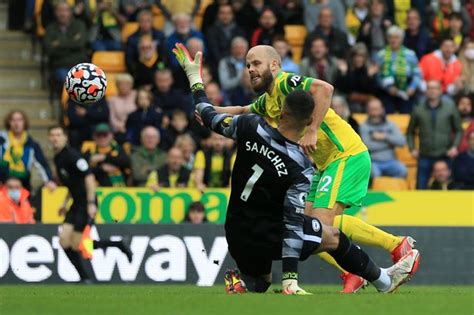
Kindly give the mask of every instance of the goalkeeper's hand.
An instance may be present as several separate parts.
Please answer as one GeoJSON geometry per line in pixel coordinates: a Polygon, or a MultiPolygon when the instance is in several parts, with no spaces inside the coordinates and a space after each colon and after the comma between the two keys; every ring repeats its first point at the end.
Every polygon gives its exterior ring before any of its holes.
{"type": "Polygon", "coordinates": [[[198,83],[203,84],[202,75],[202,52],[197,52],[194,59],[190,56],[189,52],[185,46],[181,43],[177,43],[172,51],[176,57],[177,60],[185,72],[188,78],[191,87],[198,83]]]}
{"type": "Polygon", "coordinates": [[[303,289],[298,286],[298,284],[297,280],[292,279],[282,280],[282,293],[285,295],[312,295],[312,293],[307,292],[303,289]]]}

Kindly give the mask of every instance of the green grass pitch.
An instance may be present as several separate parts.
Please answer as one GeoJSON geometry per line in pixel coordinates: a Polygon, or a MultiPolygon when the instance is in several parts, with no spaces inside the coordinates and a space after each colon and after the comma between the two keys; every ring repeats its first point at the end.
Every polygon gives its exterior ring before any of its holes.
{"type": "Polygon", "coordinates": [[[187,285],[130,285],[8,285],[0,286],[0,315],[33,314],[87,315],[96,314],[106,315],[111,314],[117,315],[126,314],[138,315],[143,314],[175,315],[204,314],[242,315],[249,314],[284,314],[288,315],[305,314],[352,315],[359,314],[370,315],[374,314],[381,315],[419,315],[423,314],[436,315],[452,315],[474,314],[474,286],[423,286],[407,285],[394,294],[378,294],[373,288],[369,288],[358,294],[350,295],[342,295],[337,293],[339,286],[302,286],[315,295],[309,296],[285,296],[273,293],[230,296],[225,293],[222,286],[206,288],[187,285]]]}

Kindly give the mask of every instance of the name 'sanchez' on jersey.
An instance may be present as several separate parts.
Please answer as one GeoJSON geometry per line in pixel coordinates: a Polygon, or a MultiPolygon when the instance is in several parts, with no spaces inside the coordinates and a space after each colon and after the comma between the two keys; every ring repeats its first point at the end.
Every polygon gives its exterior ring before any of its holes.
{"type": "Polygon", "coordinates": [[[264,156],[270,160],[270,161],[274,166],[280,178],[283,175],[288,175],[288,171],[285,164],[277,153],[266,146],[265,145],[256,143],[257,142],[246,141],[246,151],[255,152],[256,152],[264,156]]]}

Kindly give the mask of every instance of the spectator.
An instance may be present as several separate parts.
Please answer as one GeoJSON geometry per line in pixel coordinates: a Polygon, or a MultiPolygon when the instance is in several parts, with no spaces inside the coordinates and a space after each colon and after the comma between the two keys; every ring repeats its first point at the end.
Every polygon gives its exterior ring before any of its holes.
{"type": "Polygon", "coordinates": [[[461,63],[455,55],[455,44],[452,38],[444,38],[441,42],[440,48],[432,53],[425,55],[421,60],[419,65],[422,72],[423,78],[424,80],[421,85],[422,90],[426,90],[426,82],[433,80],[440,81],[442,85],[442,92],[454,95],[458,93],[462,88],[461,67],[461,63]]]}
{"type": "Polygon", "coordinates": [[[453,166],[454,180],[460,189],[470,190],[474,190],[474,131],[471,131],[468,135],[468,146],[467,150],[459,154],[454,161],[453,166]]]}
{"type": "Polygon", "coordinates": [[[407,140],[409,148],[413,157],[418,160],[417,179],[417,189],[426,189],[433,165],[436,161],[441,159],[446,160],[454,158],[458,153],[457,148],[460,142],[462,134],[462,130],[460,116],[457,110],[453,104],[445,99],[441,98],[441,84],[437,81],[429,81],[427,84],[426,101],[414,107],[410,120],[407,132],[407,140]],[[419,137],[419,150],[415,148],[415,135],[418,131],[419,137]]]}
{"type": "Polygon", "coordinates": [[[421,75],[417,59],[415,53],[402,45],[404,35],[404,31],[397,26],[392,26],[387,30],[387,34],[389,45],[385,48],[378,52],[376,60],[380,70],[377,77],[378,83],[382,90],[381,98],[387,113],[392,113],[396,111],[403,113],[410,113],[412,109],[415,98],[415,94],[421,81],[421,75]]]}
{"type": "Polygon", "coordinates": [[[407,27],[405,31],[404,46],[411,50],[415,51],[417,58],[420,59],[429,51],[431,45],[431,41],[429,33],[425,26],[422,23],[420,15],[417,9],[410,9],[407,13],[407,27]]]}
{"type": "Polygon", "coordinates": [[[152,94],[147,90],[142,88],[138,90],[137,95],[136,101],[137,109],[128,116],[126,124],[127,136],[128,141],[130,141],[132,145],[140,145],[140,134],[142,129],[146,126],[152,126],[158,129],[162,128],[161,127],[162,119],[162,115],[157,109],[152,106],[153,102],[153,98],[152,94]]]}
{"type": "Polygon", "coordinates": [[[125,14],[126,19],[131,22],[137,20],[137,14],[143,10],[149,10],[154,3],[154,0],[121,0],[120,3],[120,11],[124,16],[125,14]]]}
{"type": "MultiPolygon", "coordinates": [[[[415,7],[416,0],[411,1],[385,0],[387,8],[387,14],[394,23],[396,25],[404,29],[407,27],[407,19],[408,13],[411,8],[415,7]]],[[[422,0],[420,1],[427,2],[422,0]]]]}
{"type": "MultiPolygon", "coordinates": [[[[207,6],[204,12],[201,28],[201,32],[207,36],[208,32],[209,29],[215,24],[218,14],[219,9],[222,5],[226,5],[228,4],[232,5],[232,1],[228,0],[215,0],[207,6]]],[[[231,13],[234,15],[234,12],[231,13]]]]}
{"type": "Polygon", "coordinates": [[[460,59],[462,67],[462,72],[463,92],[467,94],[474,94],[474,40],[466,40],[460,52],[460,59]]]}
{"type": "Polygon", "coordinates": [[[244,30],[236,24],[232,7],[229,2],[218,6],[217,19],[213,25],[208,28],[206,35],[209,51],[209,59],[213,65],[217,66],[223,58],[229,56],[232,52],[231,43],[233,43],[233,39],[237,37],[245,37],[246,35],[244,30]]]}
{"type": "Polygon", "coordinates": [[[369,14],[369,0],[355,0],[354,5],[347,10],[345,19],[346,25],[348,29],[348,41],[351,46],[355,44],[358,35],[362,24],[369,14]]]}
{"type": "Polygon", "coordinates": [[[140,37],[139,44],[139,58],[133,67],[133,72],[132,72],[134,79],[135,87],[145,87],[150,90],[153,84],[154,80],[154,75],[155,71],[164,67],[162,56],[159,56],[156,50],[153,45],[153,41],[151,37],[147,35],[140,37]]]}
{"type": "Polygon", "coordinates": [[[467,131],[467,129],[473,120],[474,111],[473,110],[473,101],[471,97],[467,95],[460,95],[457,101],[457,108],[460,114],[461,118],[462,129],[467,131]]]}
{"type": "Polygon", "coordinates": [[[460,145],[459,146],[459,152],[465,152],[468,148],[469,137],[470,133],[474,131],[474,120],[472,120],[469,126],[464,130],[460,145]]]}
{"type": "Polygon", "coordinates": [[[149,36],[152,38],[153,44],[159,57],[162,60],[166,60],[167,55],[165,42],[165,38],[163,33],[153,27],[153,15],[151,11],[147,10],[143,10],[138,13],[137,19],[139,26],[138,30],[129,37],[127,41],[125,53],[126,62],[127,68],[129,72],[134,73],[135,71],[134,67],[139,61],[140,54],[139,45],[140,40],[142,36],[149,36]]]}
{"type": "Polygon", "coordinates": [[[154,104],[155,108],[159,109],[163,114],[170,117],[174,110],[179,109],[189,114],[191,114],[193,110],[191,102],[189,96],[185,94],[185,92],[179,89],[173,87],[174,80],[172,74],[172,73],[169,69],[165,68],[156,71],[154,75],[154,85],[152,89],[154,100],[154,104]]]}
{"type": "Polygon", "coordinates": [[[369,150],[372,161],[372,177],[388,176],[390,177],[405,178],[407,174],[407,170],[404,164],[397,160],[395,153],[395,147],[403,147],[406,143],[405,138],[396,124],[387,120],[385,116],[383,105],[379,99],[373,98],[367,103],[367,109],[368,119],[360,127],[360,134],[363,141],[369,150]]]}
{"type": "Polygon", "coordinates": [[[441,38],[449,37],[453,39],[455,46],[455,52],[458,52],[463,42],[464,38],[464,36],[462,32],[463,26],[463,21],[461,16],[462,15],[456,12],[452,12],[449,18],[449,28],[443,31],[441,38]]]}
{"type": "Polygon", "coordinates": [[[471,28],[469,34],[470,39],[473,40],[474,40],[474,0],[466,0],[465,3],[464,7],[470,18],[471,24],[471,28]]]}
{"type": "Polygon", "coordinates": [[[195,156],[196,144],[193,138],[188,134],[182,134],[176,138],[175,145],[178,148],[182,151],[184,159],[184,165],[187,170],[192,171],[194,166],[195,156]]]}
{"type": "MultiPolygon", "coordinates": [[[[196,37],[192,37],[187,41],[186,46],[190,54],[190,55],[195,56],[198,51],[199,53],[199,51],[204,53],[205,51],[204,41],[201,39],[196,37]]],[[[206,57],[207,56],[203,55],[203,62],[205,62],[206,57]]]]}
{"type": "Polygon", "coordinates": [[[225,102],[223,94],[220,89],[219,85],[215,82],[211,82],[205,86],[205,91],[208,98],[211,104],[215,106],[220,107],[229,105],[230,104],[225,104],[225,102]]]}
{"type": "Polygon", "coordinates": [[[155,0],[156,4],[166,18],[166,22],[164,26],[164,31],[167,36],[171,34],[176,28],[174,17],[179,14],[184,14],[188,16],[191,22],[199,11],[201,4],[202,0],[178,0],[180,1],[172,0],[155,0]]]}
{"type": "MultiPolygon", "coordinates": [[[[264,0],[248,0],[241,9],[237,12],[236,17],[237,24],[245,30],[247,37],[250,37],[252,33],[259,25],[259,18],[264,8],[268,1],[264,0]]],[[[235,11],[235,5],[233,2],[234,9],[235,11]]]]}
{"type": "Polygon", "coordinates": [[[463,23],[462,34],[467,34],[470,32],[471,24],[470,18],[468,13],[465,8],[461,7],[454,8],[453,0],[441,0],[432,2],[431,6],[430,19],[429,24],[435,38],[440,38],[442,34],[448,30],[450,25],[450,17],[453,12],[460,12],[463,23]]]}
{"type": "Polygon", "coordinates": [[[165,165],[166,155],[158,146],[160,142],[160,133],[158,129],[152,126],[147,126],[141,130],[141,145],[131,154],[131,170],[133,182],[134,185],[141,187],[145,186],[148,176],[151,172],[165,165]]]}
{"type": "Polygon", "coordinates": [[[83,142],[92,139],[92,134],[95,126],[101,123],[109,123],[109,109],[107,100],[104,96],[99,102],[85,106],[78,104],[71,100],[68,101],[67,114],[69,122],[68,130],[68,134],[70,145],[75,148],[80,150],[83,142]]]}
{"type": "Polygon", "coordinates": [[[456,185],[451,178],[451,171],[449,167],[447,162],[443,160],[438,160],[433,165],[432,178],[430,183],[428,189],[433,190],[451,190],[456,189],[456,185]]]}
{"type": "Polygon", "coordinates": [[[24,188],[31,191],[31,172],[32,166],[35,166],[44,183],[49,190],[54,190],[56,186],[52,179],[52,174],[42,150],[40,146],[31,136],[28,132],[29,128],[29,122],[28,118],[24,112],[20,110],[13,110],[6,115],[4,119],[4,124],[5,130],[0,132],[0,185],[7,177],[12,176],[20,179],[24,188]]]}
{"type": "Polygon", "coordinates": [[[353,128],[356,133],[359,133],[359,125],[355,119],[351,116],[351,113],[348,105],[344,97],[337,95],[335,95],[332,100],[331,108],[345,121],[353,128]]]}
{"type": "Polygon", "coordinates": [[[320,0],[316,1],[308,0],[301,0],[304,14],[304,23],[308,31],[314,30],[320,21],[321,17],[320,14],[323,9],[329,9],[335,17],[332,23],[334,27],[339,27],[342,31],[346,32],[345,13],[345,9],[343,4],[341,0],[320,0]]]}
{"type": "Polygon", "coordinates": [[[346,94],[351,111],[357,112],[361,112],[365,111],[365,105],[370,98],[376,94],[376,83],[375,76],[379,70],[377,65],[370,62],[367,47],[362,43],[357,43],[352,48],[348,64],[341,61],[338,67],[340,74],[337,78],[335,86],[342,92],[346,94]]]}
{"type": "Polygon", "coordinates": [[[119,74],[116,78],[116,82],[118,95],[110,97],[108,101],[110,116],[109,122],[114,134],[116,141],[122,144],[126,141],[126,123],[129,115],[137,109],[135,101],[136,101],[137,93],[133,88],[134,83],[133,78],[130,74],[119,74]]]}
{"type": "Polygon", "coordinates": [[[175,26],[175,30],[167,39],[167,44],[169,57],[172,67],[179,67],[178,62],[172,52],[172,50],[175,46],[175,44],[179,42],[187,45],[188,40],[191,38],[198,38],[204,41],[204,37],[202,33],[192,29],[191,26],[191,19],[190,15],[182,13],[174,15],[172,20],[175,26]]]}
{"type": "Polygon", "coordinates": [[[299,73],[299,65],[294,62],[293,61],[291,57],[290,51],[290,47],[288,43],[284,37],[276,37],[273,41],[273,46],[280,56],[282,61],[281,63],[281,67],[282,71],[294,73],[299,73]]]}
{"type": "Polygon", "coordinates": [[[21,180],[15,177],[9,177],[6,181],[4,186],[0,187],[0,204],[2,205],[0,208],[0,223],[30,224],[34,224],[35,222],[33,215],[34,213],[33,209],[28,199],[30,194],[27,189],[23,188],[21,180]]]}
{"type": "Polygon", "coordinates": [[[208,187],[215,188],[229,187],[232,166],[236,156],[230,151],[226,149],[224,137],[214,132],[212,132],[209,140],[210,148],[201,150],[197,152],[194,167],[194,176],[196,188],[202,192],[208,187]]]}
{"type": "Polygon", "coordinates": [[[282,13],[283,20],[285,25],[300,25],[304,24],[303,19],[303,8],[300,0],[279,0],[282,13]]]}
{"type": "Polygon", "coordinates": [[[266,7],[262,12],[259,18],[259,26],[252,34],[250,44],[250,48],[259,45],[271,45],[275,36],[284,37],[284,30],[282,22],[279,16],[277,11],[271,7],[266,7]]]}
{"type": "Polygon", "coordinates": [[[343,59],[345,58],[349,47],[348,42],[347,36],[342,30],[337,27],[333,25],[333,16],[331,10],[327,7],[322,8],[319,14],[319,22],[311,33],[308,34],[305,40],[303,52],[304,56],[308,56],[310,52],[311,46],[314,38],[323,38],[326,43],[326,45],[329,49],[329,54],[338,58],[343,59]]]}
{"type": "Polygon", "coordinates": [[[309,56],[303,58],[300,64],[300,71],[301,75],[315,78],[326,81],[330,83],[334,83],[338,75],[338,64],[336,59],[328,55],[328,48],[326,42],[321,38],[313,38],[311,44],[309,56]]]}
{"type": "Polygon", "coordinates": [[[391,20],[385,15],[385,2],[382,0],[372,0],[370,7],[370,12],[369,16],[365,19],[361,26],[359,31],[358,42],[363,42],[369,50],[371,58],[375,57],[378,51],[380,51],[386,44],[386,40],[385,35],[387,30],[392,24],[391,20]]]}
{"type": "Polygon", "coordinates": [[[190,134],[189,127],[189,121],[188,117],[186,113],[180,110],[175,110],[171,117],[170,125],[163,135],[162,148],[165,150],[167,150],[175,145],[176,138],[180,135],[186,134],[190,134]]]}
{"type": "Polygon", "coordinates": [[[130,161],[128,156],[119,144],[113,140],[113,132],[109,125],[105,123],[101,123],[95,127],[93,135],[94,145],[83,152],[85,158],[88,162],[92,172],[97,180],[99,186],[108,187],[125,187],[127,182],[127,174],[129,173],[130,161]]]}
{"type": "Polygon", "coordinates": [[[150,173],[147,180],[146,187],[151,189],[155,192],[162,188],[178,188],[188,187],[190,182],[191,175],[191,171],[187,169],[184,165],[184,161],[183,154],[181,150],[173,146],[168,152],[166,164],[154,171],[150,173]]]}
{"type": "Polygon", "coordinates": [[[232,40],[231,47],[231,55],[222,59],[219,63],[219,67],[218,69],[220,82],[223,89],[230,97],[232,104],[243,104],[238,102],[246,95],[241,85],[243,74],[246,69],[245,60],[248,49],[248,42],[242,37],[236,37],[232,40]]]}
{"type": "Polygon", "coordinates": [[[125,17],[120,14],[118,1],[108,0],[104,0],[98,3],[97,2],[96,22],[91,30],[91,36],[92,40],[91,47],[93,51],[102,51],[106,50],[108,51],[121,50],[121,27],[126,21],[125,17]]]}
{"type": "Polygon", "coordinates": [[[206,216],[204,206],[201,202],[197,201],[198,202],[192,202],[189,206],[187,214],[183,222],[187,223],[196,224],[201,224],[206,223],[208,222],[206,216]]]}
{"type": "Polygon", "coordinates": [[[46,29],[44,40],[45,51],[48,56],[55,80],[60,85],[62,85],[69,69],[76,64],[88,61],[86,50],[87,33],[85,24],[82,21],[76,20],[72,17],[72,11],[70,6],[66,2],[61,2],[56,5],[55,10],[56,21],[50,24],[46,29]]]}

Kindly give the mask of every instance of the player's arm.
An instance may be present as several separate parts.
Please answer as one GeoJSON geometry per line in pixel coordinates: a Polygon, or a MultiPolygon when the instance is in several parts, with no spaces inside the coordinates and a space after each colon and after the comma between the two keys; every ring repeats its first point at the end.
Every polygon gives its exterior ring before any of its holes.
{"type": "Polygon", "coordinates": [[[298,286],[298,264],[302,251],[304,240],[304,234],[303,230],[304,220],[303,216],[305,205],[305,197],[310,188],[310,179],[314,172],[313,167],[309,167],[301,173],[296,181],[287,191],[284,202],[283,223],[282,265],[282,285],[284,290],[288,293],[300,295],[309,294],[298,286]]]}
{"type": "Polygon", "coordinates": [[[219,107],[215,107],[216,112],[221,113],[226,113],[232,115],[238,115],[250,113],[250,109],[251,105],[246,105],[248,106],[233,106],[219,107]]]}
{"type": "Polygon", "coordinates": [[[91,173],[90,173],[86,175],[84,179],[86,188],[87,200],[87,205],[88,203],[87,209],[88,213],[91,218],[94,218],[96,214],[97,210],[96,199],[96,186],[97,188],[95,176],[91,173]]]}
{"type": "Polygon", "coordinates": [[[300,141],[300,145],[304,148],[306,152],[312,153],[316,150],[317,132],[321,125],[331,104],[332,97],[334,89],[332,85],[324,81],[316,79],[312,79],[309,91],[313,97],[316,106],[315,107],[312,116],[312,121],[311,125],[307,128],[306,133],[300,141]]]}

